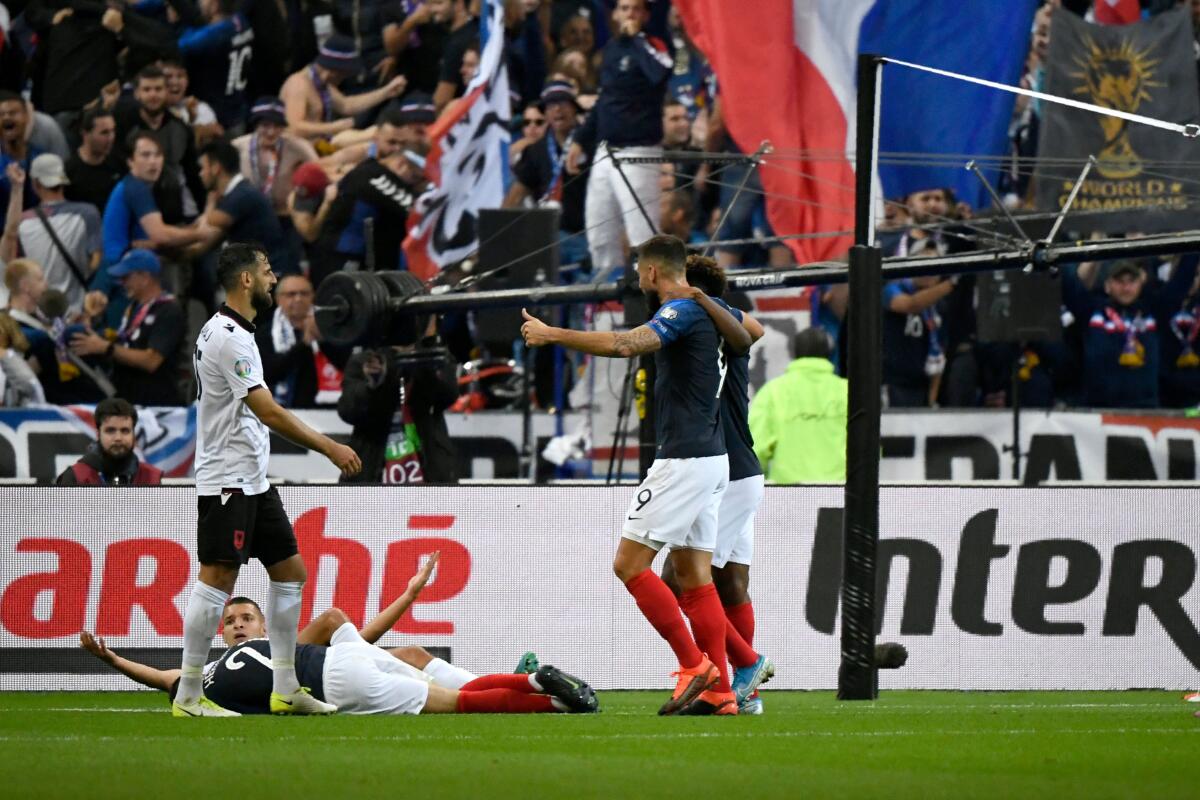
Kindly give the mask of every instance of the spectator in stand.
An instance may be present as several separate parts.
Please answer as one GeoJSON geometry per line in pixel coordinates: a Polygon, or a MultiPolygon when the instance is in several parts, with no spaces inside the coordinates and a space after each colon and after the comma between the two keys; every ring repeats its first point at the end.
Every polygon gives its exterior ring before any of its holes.
{"type": "MultiPolygon", "coordinates": [[[[549,128],[540,126],[544,133],[538,142],[529,147],[514,168],[514,181],[504,201],[504,207],[515,207],[530,200],[537,206],[561,208],[559,231],[560,260],[564,265],[584,263],[588,257],[584,213],[586,182],[583,178],[570,179],[564,169],[566,154],[570,148],[577,130],[578,106],[573,88],[566,81],[550,81],[541,94],[541,110],[534,106],[532,110],[543,116],[549,128]]],[[[527,108],[526,121],[532,116],[527,108]]]]}
{"type": "Polygon", "coordinates": [[[560,50],[579,45],[584,42],[588,42],[589,48],[606,45],[610,37],[608,27],[605,21],[605,4],[596,0],[552,0],[541,6],[549,38],[560,50]],[[580,24],[581,19],[586,26],[580,24]]]}
{"type": "Polygon", "coordinates": [[[748,420],[756,454],[769,482],[780,484],[815,483],[843,483],[846,470],[846,429],[848,409],[848,385],[846,380],[836,375],[831,360],[834,353],[833,338],[823,328],[809,328],[795,335],[792,348],[793,360],[783,375],[769,381],[758,390],[750,404],[748,420]]]}
{"type": "MultiPolygon", "coordinates": [[[[205,218],[207,232],[204,238],[190,249],[190,255],[197,257],[213,249],[225,239],[237,242],[253,242],[263,247],[275,273],[280,276],[299,273],[299,263],[294,261],[273,206],[265,194],[244,178],[240,171],[240,156],[236,147],[223,139],[218,139],[205,147],[200,156],[202,181],[209,194],[205,218]]],[[[215,274],[204,276],[215,293],[215,274]]]]}
{"type": "MultiPolygon", "coordinates": [[[[397,347],[363,351],[350,357],[338,406],[338,415],[353,428],[350,446],[363,455],[363,470],[357,475],[342,481],[392,484],[455,483],[458,479],[458,457],[445,423],[444,412],[459,396],[453,368],[448,365],[413,364],[404,362],[413,349],[397,347]]],[[[422,344],[432,344],[435,321],[431,321],[429,336],[422,344]]]]}
{"type": "Polygon", "coordinates": [[[944,341],[937,304],[953,290],[955,284],[950,280],[934,277],[919,277],[889,282],[885,287],[883,295],[884,316],[883,325],[883,377],[886,405],[890,407],[927,407],[934,405],[945,364],[944,341]]]}
{"type": "Polygon", "coordinates": [[[172,58],[162,60],[161,65],[166,82],[168,110],[177,117],[192,128],[198,149],[213,139],[224,134],[224,129],[218,120],[215,112],[209,104],[194,96],[189,96],[188,92],[190,85],[188,72],[181,62],[172,58]]]}
{"type": "Polygon", "coordinates": [[[462,94],[466,84],[462,76],[462,62],[465,51],[473,44],[478,52],[479,30],[478,16],[480,5],[479,0],[452,0],[453,11],[449,25],[450,31],[445,43],[439,67],[438,81],[433,96],[434,105],[440,114],[452,99],[462,94]]]}
{"type": "Polygon", "coordinates": [[[246,90],[248,85],[249,69],[255,35],[245,17],[238,12],[236,0],[200,0],[199,5],[205,25],[187,29],[178,41],[196,97],[211,106],[219,123],[230,138],[243,134],[249,106],[246,90]]]}
{"type": "Polygon", "coordinates": [[[948,252],[948,246],[943,231],[939,229],[928,230],[927,228],[945,222],[953,209],[945,190],[940,187],[912,192],[905,199],[905,210],[908,220],[908,227],[890,240],[885,240],[881,243],[886,255],[901,257],[915,255],[917,242],[929,239],[935,250],[926,250],[923,254],[928,257],[944,255],[948,252]]]}
{"type": "MultiPolygon", "coordinates": [[[[644,0],[618,0],[613,16],[619,34],[604,47],[600,97],[571,146],[565,165],[569,176],[578,174],[582,166],[585,152],[592,151],[603,141],[610,147],[620,147],[626,155],[661,156],[662,126],[662,104],[672,64],[664,43],[641,32],[649,16],[644,0]]],[[[589,222],[588,241],[594,267],[602,273],[624,262],[620,235],[623,229],[632,248],[655,233],[638,207],[638,201],[652,214],[660,205],[657,165],[623,165],[632,193],[615,169],[608,152],[596,152],[588,180],[585,216],[589,222]]]]}
{"type": "Polygon", "coordinates": [[[578,50],[572,48],[558,53],[551,66],[551,75],[557,75],[564,76],[575,83],[579,96],[580,105],[586,110],[590,110],[596,101],[599,84],[598,70],[590,63],[585,55],[578,50]]]}
{"type": "Polygon", "coordinates": [[[32,103],[26,102],[26,109],[30,124],[27,130],[27,139],[32,147],[44,153],[52,153],[65,160],[70,154],[70,150],[65,134],[54,117],[36,110],[32,103]]]}
{"type": "Polygon", "coordinates": [[[356,43],[363,69],[349,77],[346,88],[349,93],[357,94],[383,85],[396,74],[396,59],[390,56],[385,46],[382,33],[385,25],[387,0],[332,0],[332,27],[336,34],[345,36],[356,43]]]}
{"type": "Polygon", "coordinates": [[[337,87],[349,78],[364,70],[353,39],[340,34],[332,34],[320,47],[315,61],[288,77],[280,91],[280,96],[284,103],[288,125],[293,134],[314,142],[321,151],[321,140],[327,141],[338,133],[355,127],[354,116],[371,109],[385,101],[400,96],[405,90],[408,81],[402,76],[394,77],[382,87],[356,95],[345,95],[337,87]]]}
{"type": "Polygon", "coordinates": [[[690,244],[706,242],[704,235],[695,229],[697,215],[695,202],[692,195],[684,189],[673,191],[664,191],[661,197],[660,219],[659,224],[660,232],[672,235],[690,244]]]}
{"type": "Polygon", "coordinates": [[[421,152],[428,151],[430,144],[426,128],[436,120],[436,113],[430,97],[413,91],[401,100],[391,101],[380,113],[377,124],[362,130],[356,130],[337,135],[333,143],[339,149],[321,162],[332,172],[344,173],[368,158],[386,157],[405,149],[421,152]]]}
{"type": "Polygon", "coordinates": [[[402,0],[383,10],[383,42],[390,56],[396,60],[398,72],[408,77],[409,89],[431,95],[437,88],[440,62],[447,42],[454,13],[454,0],[402,0]]]}
{"type": "Polygon", "coordinates": [[[65,0],[33,0],[25,10],[26,23],[37,33],[38,51],[35,62],[44,68],[33,70],[34,80],[33,100],[39,109],[50,114],[78,111],[98,96],[105,85],[120,78],[119,54],[128,49],[127,61],[143,65],[169,46],[172,36],[167,26],[140,13],[133,5],[72,2],[65,0]]]}
{"type": "MultiPolygon", "coordinates": [[[[1200,275],[1193,282],[1183,302],[1173,309],[1169,304],[1170,296],[1166,298],[1159,327],[1167,329],[1160,337],[1162,347],[1161,357],[1160,402],[1163,407],[1174,408],[1194,408],[1200,406],[1200,355],[1197,351],[1200,346],[1200,275]]],[[[1200,1],[1193,6],[1200,12],[1200,1]]],[[[1175,269],[1184,269],[1182,264],[1175,269]]],[[[1195,259],[1195,255],[1186,258],[1195,259]]]]}
{"type": "Polygon", "coordinates": [[[50,402],[56,403],[68,400],[64,395],[59,373],[55,342],[50,322],[40,309],[39,304],[47,288],[41,267],[35,262],[28,259],[15,259],[7,263],[4,275],[4,282],[9,294],[9,304],[5,311],[19,326],[20,332],[28,344],[24,354],[50,402]]]}
{"type": "Polygon", "coordinates": [[[280,2],[250,2],[242,4],[241,11],[247,19],[254,33],[251,61],[245,75],[247,79],[246,96],[250,98],[279,95],[283,83],[291,72],[314,59],[317,52],[317,36],[315,18],[328,13],[328,4],[298,0],[284,0],[280,2]]]}
{"type": "MultiPolygon", "coordinates": [[[[17,163],[27,174],[31,161],[42,152],[27,142],[27,130],[29,123],[28,111],[25,101],[16,93],[0,90],[0,172],[5,173],[0,175],[0,206],[7,207],[10,189],[6,168],[11,163],[17,163]]],[[[22,200],[24,207],[32,207],[37,204],[37,198],[32,189],[32,184],[26,183],[22,200]]]]}
{"type": "MultiPolygon", "coordinates": [[[[692,144],[691,120],[684,104],[674,99],[669,99],[663,106],[663,150],[699,153],[700,149],[692,144]]],[[[676,160],[670,162],[674,167],[674,190],[685,191],[698,196],[697,176],[704,165],[697,161],[676,160]]]]}
{"type": "Polygon", "coordinates": [[[8,313],[0,311],[0,407],[18,407],[46,402],[45,395],[36,375],[26,358],[30,346],[19,325],[8,313]]]}
{"type": "Polygon", "coordinates": [[[471,40],[466,46],[462,53],[459,70],[462,84],[464,87],[470,84],[479,68],[480,62],[480,42],[477,38],[471,40]]]}
{"type": "Polygon", "coordinates": [[[157,256],[149,250],[134,249],[109,268],[110,275],[120,281],[132,302],[126,308],[114,341],[110,341],[91,330],[75,335],[70,342],[71,351],[79,357],[102,356],[110,361],[113,381],[119,395],[137,405],[152,406],[175,406],[183,404],[184,400],[180,393],[177,363],[185,328],[183,312],[177,301],[164,291],[161,282],[161,265],[157,256]]]}
{"type": "Polygon", "coordinates": [[[135,432],[138,416],[136,408],[121,397],[112,397],[97,403],[94,413],[97,440],[89,445],[84,455],[57,477],[55,484],[59,486],[153,486],[161,484],[163,473],[157,467],[139,460],[135,452],[136,437],[135,432]]]}
{"type": "Polygon", "coordinates": [[[101,107],[97,107],[84,112],[80,123],[81,143],[64,164],[68,182],[65,194],[68,200],[90,204],[102,213],[112,191],[120,180],[126,169],[113,155],[116,127],[112,112],[101,107]]]}
{"type": "Polygon", "coordinates": [[[1158,406],[1161,355],[1157,316],[1167,317],[1181,307],[1196,277],[1197,258],[1190,257],[1181,260],[1166,284],[1156,293],[1145,292],[1147,277],[1141,266],[1132,261],[1117,261],[1109,267],[1103,281],[1104,296],[1093,294],[1085,287],[1099,267],[1094,263],[1081,266],[1077,271],[1069,267],[1063,269],[1063,302],[1074,317],[1087,325],[1083,345],[1084,367],[1084,404],[1094,408],[1154,408],[1158,406]]]}
{"type": "Polygon", "coordinates": [[[258,98],[251,110],[250,123],[253,133],[240,137],[233,142],[239,153],[240,172],[252,186],[265,194],[270,201],[277,217],[287,246],[290,262],[298,266],[302,259],[302,245],[291,219],[288,199],[293,189],[293,174],[303,164],[317,162],[317,153],[308,141],[287,132],[284,105],[275,97],[258,98]]]}
{"type": "Polygon", "coordinates": [[[40,204],[24,212],[19,228],[19,247],[21,254],[41,264],[49,286],[63,292],[70,306],[77,309],[81,307],[92,276],[101,261],[103,245],[100,214],[92,205],[65,200],[64,189],[68,181],[62,161],[57,155],[44,153],[33,160],[29,175],[40,204]]]}
{"type": "Polygon", "coordinates": [[[332,387],[340,386],[341,374],[339,368],[345,365],[350,350],[323,343],[313,313],[314,289],[309,280],[301,275],[289,275],[280,279],[275,288],[276,307],[256,327],[255,335],[263,363],[264,379],[279,404],[286,408],[309,408],[336,403],[337,394],[332,387]]]}
{"type": "Polygon", "coordinates": [[[514,136],[520,134],[518,138],[510,144],[509,151],[510,166],[515,167],[519,162],[525,149],[535,144],[543,139],[546,133],[547,121],[542,102],[526,104],[519,118],[519,124],[515,118],[512,132],[514,136]],[[520,125],[519,131],[516,124],[520,125]]]}
{"type": "MultiPolygon", "coordinates": [[[[344,176],[337,186],[337,193],[322,227],[311,270],[314,284],[318,286],[327,275],[343,269],[395,270],[400,267],[401,246],[407,231],[407,216],[415,200],[425,190],[424,157],[410,150],[364,161],[344,176]],[[374,263],[367,263],[372,255],[374,263]]],[[[316,207],[311,202],[301,210],[316,212],[316,207]]]]}
{"type": "Polygon", "coordinates": [[[547,70],[546,50],[541,27],[537,15],[528,13],[526,0],[504,0],[506,38],[504,53],[514,105],[519,107],[538,98],[546,80],[547,70]]]}
{"type": "MultiPolygon", "coordinates": [[[[310,261],[316,264],[316,258],[311,256],[315,248],[309,247],[317,242],[337,195],[338,185],[330,180],[324,169],[317,162],[310,162],[299,167],[293,175],[294,189],[288,199],[289,209],[292,222],[310,254],[310,261]]],[[[313,275],[318,274],[314,268],[313,275]]]]}
{"type": "Polygon", "coordinates": [[[164,159],[159,137],[149,130],[137,129],[131,135],[127,146],[131,154],[128,160],[129,173],[118,183],[111,193],[103,215],[103,232],[104,264],[115,265],[134,246],[149,246],[155,249],[178,249],[197,242],[205,235],[201,228],[186,228],[165,223],[153,193],[153,187],[164,169],[164,159]]]}
{"type": "Polygon", "coordinates": [[[128,159],[133,153],[128,147],[133,132],[150,131],[159,142],[163,159],[160,175],[156,180],[155,199],[164,219],[172,224],[196,217],[204,196],[204,189],[199,175],[194,134],[190,126],[168,111],[165,75],[159,67],[151,65],[139,70],[134,82],[133,102],[118,106],[116,113],[118,155],[128,159]]]}

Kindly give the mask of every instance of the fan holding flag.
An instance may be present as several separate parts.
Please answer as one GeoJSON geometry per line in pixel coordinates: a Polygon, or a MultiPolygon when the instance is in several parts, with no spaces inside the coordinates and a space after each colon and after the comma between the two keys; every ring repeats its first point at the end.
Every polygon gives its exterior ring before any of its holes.
{"type": "Polygon", "coordinates": [[[508,77],[504,56],[504,3],[500,0],[485,0],[480,19],[482,50],[480,67],[462,99],[428,130],[431,149],[426,160],[426,173],[434,185],[417,200],[403,247],[409,271],[424,280],[430,280],[445,267],[466,258],[478,248],[478,219],[480,209],[501,207],[505,194],[504,180],[508,170],[509,123],[511,118],[508,77]]]}

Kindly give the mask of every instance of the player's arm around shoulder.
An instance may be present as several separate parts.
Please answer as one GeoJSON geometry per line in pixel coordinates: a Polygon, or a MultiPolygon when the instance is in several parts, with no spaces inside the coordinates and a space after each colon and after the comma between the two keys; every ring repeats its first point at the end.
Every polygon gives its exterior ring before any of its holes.
{"type": "Polygon", "coordinates": [[[755,339],[740,319],[732,313],[729,307],[722,302],[718,302],[695,286],[683,286],[669,293],[666,300],[690,300],[696,303],[712,320],[718,332],[732,350],[739,355],[747,353],[755,339]]]}
{"type": "Polygon", "coordinates": [[[271,430],[300,445],[320,453],[331,461],[347,477],[357,474],[362,468],[361,460],[354,450],[313,429],[289,411],[278,404],[265,386],[259,385],[246,394],[245,401],[250,410],[271,430]]]}

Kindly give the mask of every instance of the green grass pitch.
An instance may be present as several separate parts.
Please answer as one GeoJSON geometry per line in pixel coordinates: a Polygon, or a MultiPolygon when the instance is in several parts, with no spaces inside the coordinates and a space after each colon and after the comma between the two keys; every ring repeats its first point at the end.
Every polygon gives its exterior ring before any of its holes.
{"type": "Polygon", "coordinates": [[[332,797],[467,798],[520,797],[526,800],[629,797],[752,800],[767,797],[969,798],[1195,798],[1200,796],[1200,722],[1176,692],[885,692],[876,703],[838,703],[829,692],[764,692],[765,716],[736,718],[659,718],[654,714],[665,692],[602,692],[599,715],[258,718],[226,720],[175,720],[160,695],[149,693],[0,693],[0,798],[288,798],[304,800],[332,797]]]}

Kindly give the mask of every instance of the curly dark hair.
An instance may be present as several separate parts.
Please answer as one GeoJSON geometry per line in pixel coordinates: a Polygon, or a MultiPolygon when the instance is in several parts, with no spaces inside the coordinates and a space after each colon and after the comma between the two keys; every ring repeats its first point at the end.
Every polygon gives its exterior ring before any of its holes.
{"type": "Polygon", "coordinates": [[[721,297],[725,294],[727,287],[727,277],[724,269],[718,265],[715,259],[697,254],[688,254],[686,264],[686,277],[688,284],[700,288],[703,292],[711,297],[721,297]]]}

